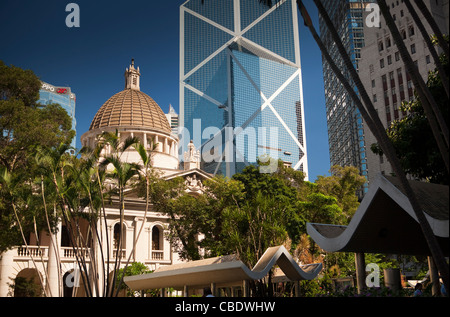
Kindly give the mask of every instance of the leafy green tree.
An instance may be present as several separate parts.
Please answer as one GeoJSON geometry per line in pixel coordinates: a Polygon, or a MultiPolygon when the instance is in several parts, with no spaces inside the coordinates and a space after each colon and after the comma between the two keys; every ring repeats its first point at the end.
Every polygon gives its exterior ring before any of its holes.
{"type": "Polygon", "coordinates": [[[29,171],[33,165],[33,156],[36,146],[55,147],[61,143],[70,144],[75,134],[72,128],[71,118],[61,106],[53,104],[43,107],[38,104],[40,83],[39,79],[30,70],[23,70],[13,66],[9,67],[0,61],[0,165],[4,166],[10,171],[21,169],[23,173],[29,171]]]}
{"type": "Polygon", "coordinates": [[[237,255],[247,266],[251,267],[255,265],[267,248],[278,245],[282,245],[288,239],[288,233],[285,225],[286,221],[286,209],[290,207],[282,201],[258,192],[253,199],[233,208],[228,208],[224,215],[224,229],[228,236],[222,243],[226,245],[230,252],[237,255]]]}
{"type": "Polygon", "coordinates": [[[319,192],[336,198],[336,204],[341,208],[342,216],[346,217],[340,221],[340,224],[347,224],[359,206],[358,198],[356,194],[359,189],[366,181],[364,177],[359,174],[359,171],[356,167],[350,166],[343,167],[339,166],[332,166],[330,171],[331,175],[327,177],[321,176],[315,181],[319,192]]]}
{"type": "Polygon", "coordinates": [[[71,119],[63,108],[54,104],[43,107],[37,104],[41,83],[36,75],[31,70],[23,70],[14,66],[7,66],[0,60],[0,169],[5,177],[3,181],[11,180],[7,186],[4,181],[0,188],[0,253],[14,245],[23,244],[20,230],[16,230],[18,225],[17,219],[13,212],[12,203],[16,208],[17,214],[20,218],[22,228],[25,234],[33,231],[35,223],[46,224],[42,204],[36,204],[32,202],[40,197],[33,194],[34,178],[37,174],[38,167],[35,159],[38,149],[44,147],[50,148],[57,147],[61,144],[69,145],[75,133],[72,129],[71,119]]]}
{"type": "Polygon", "coordinates": [[[121,286],[118,287],[119,291],[123,291],[126,290],[126,297],[143,297],[144,293],[156,295],[156,290],[149,290],[137,292],[130,289],[125,285],[127,284],[122,283],[124,277],[128,276],[132,276],[152,273],[153,271],[149,269],[146,265],[140,262],[133,262],[128,266],[124,268],[118,270],[117,278],[116,284],[121,286]]]}

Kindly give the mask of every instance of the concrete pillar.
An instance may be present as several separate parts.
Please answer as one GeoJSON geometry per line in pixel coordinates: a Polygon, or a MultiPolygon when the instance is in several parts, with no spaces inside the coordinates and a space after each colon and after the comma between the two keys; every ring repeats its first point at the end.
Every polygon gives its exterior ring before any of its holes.
{"type": "Polygon", "coordinates": [[[243,283],[243,297],[249,297],[250,295],[249,281],[248,280],[244,280],[243,283]]]}
{"type": "Polygon", "coordinates": [[[188,293],[189,291],[189,287],[186,285],[185,284],[183,291],[183,297],[189,297],[188,293]]]}
{"type": "Polygon", "coordinates": [[[148,145],[147,142],[147,133],[143,133],[143,145],[146,150],[147,150],[148,145]]]}
{"type": "Polygon", "coordinates": [[[217,292],[216,283],[211,283],[211,285],[210,286],[212,295],[216,297],[218,296],[217,292]]]}
{"type": "Polygon", "coordinates": [[[159,152],[163,152],[163,149],[162,144],[158,135],[155,135],[155,141],[154,141],[156,145],[156,151],[159,152]]]}
{"type": "Polygon", "coordinates": [[[300,281],[295,281],[294,288],[295,286],[295,297],[300,297],[301,293],[300,295],[300,281]]]}
{"type": "Polygon", "coordinates": [[[164,138],[164,153],[169,154],[170,154],[169,152],[168,139],[169,138],[164,138]]]}
{"type": "Polygon", "coordinates": [[[430,256],[428,256],[428,263],[432,285],[432,295],[435,296],[440,296],[440,287],[439,276],[437,268],[432,257],[430,256]]]}
{"type": "Polygon", "coordinates": [[[48,280],[46,285],[50,295],[53,297],[61,297],[59,284],[60,278],[60,271],[58,262],[58,258],[56,254],[58,252],[59,254],[59,246],[54,247],[54,243],[50,243],[48,251],[48,264],[47,268],[48,280]]]}
{"type": "Polygon", "coordinates": [[[135,261],[138,262],[145,262],[146,251],[145,244],[146,239],[145,238],[145,231],[143,228],[140,234],[139,239],[138,238],[139,231],[140,231],[142,226],[145,225],[145,221],[143,217],[135,217],[134,222],[134,243],[136,244],[134,247],[134,252],[133,256],[135,261]]]}
{"type": "MultiPolygon", "coordinates": [[[[93,235],[93,239],[94,243],[92,247],[93,249],[93,256],[95,257],[95,261],[91,261],[91,265],[95,265],[95,271],[97,272],[98,280],[97,285],[98,283],[98,293],[94,287],[94,292],[96,296],[101,297],[104,295],[103,292],[104,286],[103,275],[105,274],[103,264],[102,266],[103,259],[100,250],[100,243],[102,243],[103,252],[105,252],[104,256],[106,257],[106,250],[104,247],[105,243],[101,241],[103,237],[100,235],[104,235],[106,230],[99,231],[100,238],[94,230],[93,235]]],[[[97,222],[98,228],[103,228],[103,221],[101,217],[97,222]]]]}
{"type": "Polygon", "coordinates": [[[366,268],[365,261],[365,257],[364,253],[355,253],[356,274],[357,282],[358,293],[362,293],[361,292],[366,286],[365,281],[366,277],[365,266],[366,268]]]}
{"type": "Polygon", "coordinates": [[[47,288],[52,297],[62,297],[62,284],[60,283],[62,279],[61,267],[59,262],[60,256],[60,237],[62,229],[61,221],[58,224],[58,234],[51,234],[48,252],[48,260],[47,273],[48,275],[47,288]]]}
{"type": "Polygon", "coordinates": [[[14,263],[14,254],[17,254],[17,250],[18,249],[14,248],[13,249],[5,252],[0,255],[0,297],[7,297],[7,296],[9,289],[8,283],[12,283],[11,282],[10,278],[13,277],[14,273],[13,265],[14,263]]]}
{"type": "Polygon", "coordinates": [[[400,269],[396,268],[387,268],[389,269],[384,269],[384,272],[385,286],[389,288],[393,291],[399,291],[401,288],[401,280],[400,269]]]}

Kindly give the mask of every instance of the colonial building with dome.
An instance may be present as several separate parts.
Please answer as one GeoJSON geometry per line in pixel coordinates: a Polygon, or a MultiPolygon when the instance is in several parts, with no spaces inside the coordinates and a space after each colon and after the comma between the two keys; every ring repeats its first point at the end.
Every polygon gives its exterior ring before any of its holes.
{"type": "MultiPolygon", "coordinates": [[[[186,153],[179,155],[178,138],[172,133],[172,129],[162,109],[152,98],[140,90],[140,68],[135,68],[134,59],[125,72],[125,89],[115,94],[102,105],[94,117],[88,131],[81,136],[82,147],[94,148],[103,132],[118,132],[121,141],[130,136],[138,137],[146,149],[155,148],[152,155],[152,166],[163,178],[168,180],[177,177],[183,177],[187,185],[187,191],[194,195],[201,194],[203,186],[202,181],[213,176],[200,170],[200,155],[191,142],[186,153]],[[180,155],[184,162],[180,163],[180,155]]],[[[111,252],[108,262],[113,263],[118,256],[122,257],[122,268],[129,257],[131,262],[140,262],[146,265],[149,269],[154,270],[162,266],[172,265],[180,262],[177,253],[166,238],[168,220],[166,216],[151,209],[145,214],[145,201],[130,189],[126,191],[123,222],[120,221],[119,202],[113,198],[105,210],[106,226],[98,226],[104,229],[103,235],[108,233],[111,252]],[[122,248],[118,250],[117,234],[122,226],[123,231],[122,240],[122,248]],[[136,240],[142,226],[143,230],[136,240]]],[[[31,237],[28,246],[18,246],[4,253],[0,260],[0,297],[6,297],[11,290],[8,284],[17,277],[32,278],[37,282],[42,279],[45,285],[41,286],[54,296],[85,296],[84,289],[80,285],[74,289],[65,284],[68,278],[78,267],[73,247],[64,237],[65,230],[64,223],[60,223],[55,239],[58,243],[56,253],[53,249],[50,236],[46,233],[41,234],[39,248],[35,237],[31,237]],[[59,291],[61,283],[59,276],[63,276],[64,292],[59,291]],[[57,262],[55,254],[59,254],[60,266],[57,262]]],[[[139,163],[141,159],[136,150],[134,148],[126,151],[122,157],[123,161],[139,163]]],[[[80,225],[81,231],[87,230],[87,226],[80,225]]],[[[107,146],[103,151],[111,151],[107,146]]]]}

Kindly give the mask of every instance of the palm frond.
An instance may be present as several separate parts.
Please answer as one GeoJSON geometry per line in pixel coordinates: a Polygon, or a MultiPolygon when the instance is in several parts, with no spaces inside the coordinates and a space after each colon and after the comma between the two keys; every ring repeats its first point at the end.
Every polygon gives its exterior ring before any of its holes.
{"type": "Polygon", "coordinates": [[[133,146],[140,143],[140,141],[138,137],[131,137],[131,136],[125,139],[125,140],[118,150],[123,154],[126,150],[132,146],[133,146]]]}

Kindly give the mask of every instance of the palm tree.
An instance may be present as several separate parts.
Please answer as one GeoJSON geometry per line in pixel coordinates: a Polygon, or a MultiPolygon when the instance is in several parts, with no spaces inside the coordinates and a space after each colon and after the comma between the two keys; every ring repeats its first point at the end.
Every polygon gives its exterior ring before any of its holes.
{"type": "MultiPolygon", "coordinates": [[[[152,159],[154,151],[156,151],[158,144],[159,143],[151,142],[151,147],[148,151],[141,142],[138,142],[133,145],[138,153],[143,164],[142,167],[140,176],[144,179],[145,183],[146,193],[146,205],[142,223],[135,240],[133,244],[133,247],[130,253],[127,261],[124,268],[124,272],[125,272],[130,262],[131,258],[134,253],[139,239],[144,227],[148,212],[150,200],[150,186],[152,174],[152,159]]],[[[123,274],[118,286],[117,287],[116,296],[117,296],[121,288],[125,274],[123,274]]]]}
{"type": "MultiPolygon", "coordinates": [[[[86,259],[87,252],[92,244],[92,227],[91,223],[95,222],[96,216],[92,215],[92,207],[86,210],[91,214],[85,215],[84,213],[85,207],[83,202],[85,194],[91,200],[93,196],[84,193],[83,188],[87,186],[84,182],[83,176],[86,169],[81,168],[81,163],[74,157],[67,154],[67,151],[71,148],[63,144],[56,148],[48,149],[39,149],[36,159],[41,178],[42,198],[45,206],[45,200],[47,195],[44,192],[44,180],[47,179],[47,189],[52,185],[51,189],[56,197],[53,198],[54,210],[54,217],[58,219],[61,217],[66,226],[70,242],[83,282],[84,289],[87,296],[93,296],[93,290],[89,281],[94,280],[92,276],[96,276],[95,265],[89,266],[86,259]],[[80,230],[79,220],[87,217],[90,225],[85,236],[80,230]],[[56,212],[58,205],[61,212],[58,216],[56,212]],[[90,267],[95,270],[90,273],[89,268],[90,267]]],[[[55,249],[56,256],[59,269],[61,268],[61,264],[56,246],[58,242],[52,241],[53,248],[55,249]]],[[[61,273],[58,272],[60,280],[60,293],[62,290],[62,282],[61,273]]],[[[95,264],[96,258],[91,254],[90,259],[92,264],[95,264]]],[[[94,284],[98,293],[98,285],[94,282],[94,284]]]]}
{"type": "Polygon", "coordinates": [[[376,138],[390,162],[413,208],[418,220],[433,257],[444,279],[445,284],[448,290],[448,267],[446,264],[445,259],[431,228],[410,185],[407,180],[391,142],[388,138],[386,132],[353,64],[346,51],[336,30],[320,0],[314,0],[315,3],[330,32],[347,69],[349,72],[367,109],[367,111],[360,99],[348,81],[336,65],[316,32],[306,8],[301,0],[297,0],[297,3],[306,25],[310,30],[320,49],[324,57],[353,100],[361,114],[364,120],[376,138]]]}
{"type": "MultiPolygon", "coordinates": [[[[25,229],[23,223],[27,221],[27,217],[26,213],[30,212],[29,208],[24,208],[24,213],[19,215],[19,205],[27,205],[26,202],[28,202],[31,193],[28,191],[23,192],[23,190],[19,186],[25,181],[20,173],[10,173],[6,167],[0,167],[0,192],[2,196],[7,197],[7,201],[9,201],[13,210],[15,220],[20,232],[25,247],[28,251],[28,246],[25,229]]],[[[39,270],[33,255],[30,255],[31,260],[36,270],[39,270]]],[[[39,274],[37,275],[42,286],[45,285],[43,277],[39,274]]],[[[44,286],[43,288],[44,292],[44,296],[52,296],[44,286]]],[[[36,227],[35,217],[33,217],[34,227],[36,227]]],[[[45,278],[48,278],[47,274],[45,278]]]]}
{"type": "Polygon", "coordinates": [[[122,155],[131,147],[139,143],[139,139],[136,137],[129,137],[122,142],[121,143],[119,133],[116,129],[116,133],[104,132],[100,137],[100,143],[108,145],[107,152],[105,156],[100,159],[100,168],[105,170],[107,174],[107,177],[114,181],[114,191],[117,196],[119,201],[120,227],[118,239],[117,252],[114,265],[112,283],[107,292],[111,297],[114,293],[116,285],[117,272],[120,266],[122,256],[121,255],[122,244],[125,203],[125,191],[130,181],[140,174],[141,167],[138,163],[128,163],[122,159],[122,155]]]}

